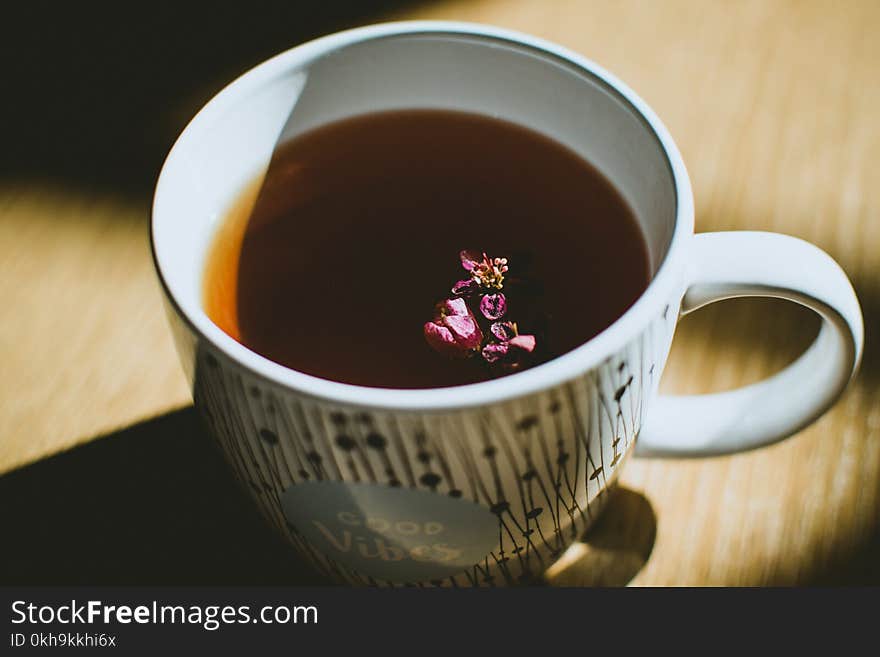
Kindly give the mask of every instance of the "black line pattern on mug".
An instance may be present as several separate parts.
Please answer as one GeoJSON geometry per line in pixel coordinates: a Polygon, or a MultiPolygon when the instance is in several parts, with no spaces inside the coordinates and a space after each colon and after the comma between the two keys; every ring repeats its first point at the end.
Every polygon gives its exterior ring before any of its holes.
{"type": "Polygon", "coordinates": [[[218,356],[203,352],[198,356],[194,394],[197,406],[240,482],[252,493],[263,513],[317,569],[336,579],[359,585],[388,586],[489,586],[533,582],[594,520],[621,465],[633,448],[658,377],[655,363],[664,359],[674,321],[659,318],[640,337],[587,374],[538,394],[459,414],[401,414],[334,408],[291,394],[280,395],[269,386],[218,356]],[[455,575],[429,581],[393,582],[369,577],[331,558],[315,547],[284,517],[279,496],[288,488],[304,481],[344,481],[423,490],[483,505],[497,520],[498,545],[479,562],[455,575]]]}

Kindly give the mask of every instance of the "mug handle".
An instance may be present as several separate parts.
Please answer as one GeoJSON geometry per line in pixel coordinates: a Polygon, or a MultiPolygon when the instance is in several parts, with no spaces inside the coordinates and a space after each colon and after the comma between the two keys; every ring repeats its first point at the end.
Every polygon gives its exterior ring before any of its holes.
{"type": "Polygon", "coordinates": [[[753,449],[789,437],[818,418],[837,400],[857,370],[863,347],[863,319],[857,298],[847,275],[828,254],[808,242],[790,236],[765,232],[739,231],[697,234],[693,237],[689,283],[681,305],[682,315],[719,300],[740,297],[775,297],[795,302],[814,310],[823,320],[819,334],[808,350],[784,370],[758,383],[715,394],[658,397],[650,409],[649,419],[638,438],[636,453],[642,456],[710,456],[753,449]]]}

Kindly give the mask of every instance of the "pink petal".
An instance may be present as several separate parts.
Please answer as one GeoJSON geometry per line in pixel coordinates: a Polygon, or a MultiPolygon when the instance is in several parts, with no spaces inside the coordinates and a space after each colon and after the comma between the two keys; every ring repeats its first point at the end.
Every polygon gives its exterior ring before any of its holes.
{"type": "Polygon", "coordinates": [[[480,263],[482,259],[481,255],[475,252],[467,250],[462,250],[459,255],[460,255],[461,264],[466,271],[471,271],[476,265],[480,263]]]}
{"type": "Polygon", "coordinates": [[[452,333],[447,327],[431,322],[426,322],[423,328],[424,334],[426,339],[431,346],[435,348],[448,346],[455,343],[455,339],[452,333]]]}
{"type": "Polygon", "coordinates": [[[507,343],[511,346],[516,347],[527,352],[532,352],[536,346],[536,338],[532,335],[517,335],[507,343]]]}
{"type": "Polygon", "coordinates": [[[449,329],[458,345],[465,349],[475,349],[479,347],[483,337],[482,332],[472,315],[465,316],[455,315],[453,316],[447,316],[444,320],[445,326],[449,329]]]}
{"type": "Polygon", "coordinates": [[[508,343],[498,343],[496,344],[487,344],[482,350],[482,355],[485,360],[490,363],[493,363],[504,357],[508,352],[508,343]]]}
{"type": "Polygon", "coordinates": [[[424,324],[424,336],[429,346],[439,353],[446,356],[454,358],[463,358],[469,355],[470,351],[459,344],[455,339],[454,335],[447,327],[431,322],[424,324]]]}
{"type": "Polygon", "coordinates": [[[515,326],[512,322],[495,322],[489,327],[492,335],[502,342],[506,342],[514,338],[517,334],[515,326]]]}
{"type": "Polygon", "coordinates": [[[448,299],[441,303],[440,306],[443,314],[447,316],[469,316],[471,313],[465,301],[460,298],[455,298],[451,299],[448,299]]]}
{"type": "Polygon", "coordinates": [[[473,278],[459,281],[454,285],[451,291],[453,295],[466,295],[476,290],[480,286],[473,278]]]}
{"type": "Polygon", "coordinates": [[[490,320],[498,320],[506,313],[507,307],[506,297],[503,293],[484,295],[480,302],[480,310],[484,317],[490,320]]]}

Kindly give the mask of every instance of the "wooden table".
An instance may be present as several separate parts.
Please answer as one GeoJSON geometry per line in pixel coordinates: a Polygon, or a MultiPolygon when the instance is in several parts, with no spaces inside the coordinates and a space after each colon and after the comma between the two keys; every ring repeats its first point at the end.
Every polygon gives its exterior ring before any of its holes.
{"type": "MultiPolygon", "coordinates": [[[[554,578],[555,582],[654,585],[745,585],[880,582],[880,330],[880,83],[880,2],[816,2],[809,0],[691,1],[463,0],[418,3],[354,3],[349,16],[319,16],[283,30],[277,20],[247,23],[249,41],[235,40],[234,16],[215,17],[217,30],[187,31],[186,16],[160,48],[149,49],[148,29],[133,31],[131,50],[93,30],[94,48],[118,49],[122,63],[100,52],[79,54],[102,73],[82,65],[89,90],[57,98],[57,106],[45,109],[51,93],[39,85],[12,101],[20,119],[0,164],[0,303],[6,312],[0,326],[0,473],[105,435],[106,453],[127,435],[197,431],[188,413],[165,415],[191,401],[172,346],[150,260],[147,237],[150,188],[162,156],[188,117],[229,78],[270,54],[309,36],[348,25],[392,18],[452,19],[485,22],[534,33],[579,51],[627,81],[660,115],[681,147],[696,193],[697,230],[750,228],[786,232],[814,242],[835,256],[852,278],[865,312],[867,346],[861,374],[841,402],[815,425],[782,444],[746,454],[702,460],[639,460],[628,465],[613,512],[554,578]],[[109,75],[114,68],[153,73],[132,81],[109,75]],[[162,58],[179,57],[179,67],[162,58]]],[[[664,383],[666,391],[715,391],[757,380],[790,362],[817,332],[817,321],[805,310],[772,301],[735,301],[703,310],[681,323],[664,383]]],[[[0,478],[8,495],[33,495],[64,469],[40,464],[0,478]]],[[[18,517],[41,515],[52,501],[15,498],[18,517]]],[[[48,65],[63,47],[33,53],[32,68],[48,65]]],[[[74,560],[55,579],[79,581],[74,560]]],[[[13,549],[26,554],[29,539],[18,534],[13,549]]],[[[108,581],[139,578],[105,573],[108,581]]],[[[94,523],[87,509],[79,509],[85,524],[94,523]]]]}

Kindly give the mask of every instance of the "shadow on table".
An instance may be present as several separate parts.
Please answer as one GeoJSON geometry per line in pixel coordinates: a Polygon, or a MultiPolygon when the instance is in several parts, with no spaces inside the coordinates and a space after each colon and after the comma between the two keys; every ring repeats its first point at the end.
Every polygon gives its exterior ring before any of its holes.
{"type": "Polygon", "coordinates": [[[147,421],[0,477],[0,524],[4,529],[0,575],[2,584],[206,584],[297,585],[320,584],[326,582],[294,554],[262,518],[240,488],[220,453],[203,431],[193,408],[188,408],[147,421]]]}
{"type": "MultiPolygon", "coordinates": [[[[237,482],[191,407],[131,427],[0,477],[0,524],[5,530],[0,556],[0,580],[1,584],[184,585],[318,585],[330,583],[297,556],[265,522],[237,482]]],[[[631,490],[615,490],[606,512],[591,532],[567,556],[567,566],[551,579],[555,585],[624,585],[642,568],[650,553],[657,524],[648,500],[631,490]]]]}
{"type": "Polygon", "coordinates": [[[623,586],[629,583],[642,569],[650,557],[656,536],[657,520],[652,505],[646,497],[633,490],[618,486],[610,492],[611,498],[601,516],[580,541],[568,549],[559,562],[553,565],[548,573],[550,583],[555,586],[623,586]]]}

